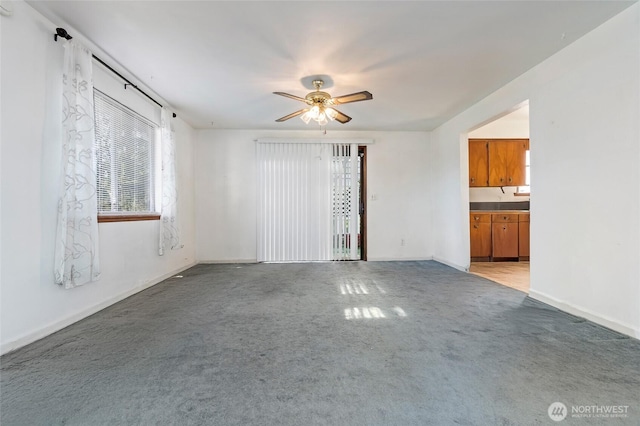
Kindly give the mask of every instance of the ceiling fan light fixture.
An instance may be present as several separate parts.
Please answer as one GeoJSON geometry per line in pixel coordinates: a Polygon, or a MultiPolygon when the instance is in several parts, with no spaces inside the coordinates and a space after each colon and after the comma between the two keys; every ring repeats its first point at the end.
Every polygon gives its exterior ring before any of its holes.
{"type": "Polygon", "coordinates": [[[324,112],[320,112],[320,113],[317,119],[316,120],[320,126],[326,125],[328,122],[327,118],[324,112]]]}
{"type": "Polygon", "coordinates": [[[308,110],[307,112],[301,115],[300,117],[302,121],[306,124],[308,124],[312,118],[308,110]]]}
{"type": "Polygon", "coordinates": [[[322,122],[326,123],[327,122],[323,107],[316,105],[314,105],[310,110],[301,115],[301,119],[307,124],[312,120],[316,121],[321,125],[323,125],[322,122]]]}
{"type": "Polygon", "coordinates": [[[330,121],[337,121],[343,124],[347,123],[352,119],[349,116],[333,108],[334,105],[340,105],[355,102],[369,100],[373,99],[373,95],[367,91],[363,91],[337,97],[333,97],[328,93],[320,91],[323,84],[323,80],[314,80],[313,84],[317,91],[308,93],[304,98],[286,93],[282,92],[273,92],[274,94],[290,98],[304,103],[309,107],[287,115],[276,120],[278,122],[282,122],[294,117],[299,116],[307,124],[312,120],[316,121],[321,127],[325,125],[330,121]]]}

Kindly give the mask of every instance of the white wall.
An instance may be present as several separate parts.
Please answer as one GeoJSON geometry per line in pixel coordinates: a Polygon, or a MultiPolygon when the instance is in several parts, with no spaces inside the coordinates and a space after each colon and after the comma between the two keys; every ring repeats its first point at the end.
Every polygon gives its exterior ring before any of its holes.
{"type": "Polygon", "coordinates": [[[368,138],[376,141],[367,147],[368,193],[368,260],[417,259],[428,259],[432,257],[429,183],[430,175],[429,134],[425,132],[349,132],[333,130],[330,125],[327,136],[322,136],[317,127],[310,131],[202,130],[198,132],[196,148],[196,187],[197,259],[204,262],[256,261],[256,176],[255,139],[263,138],[368,138]]]}
{"type": "Polygon", "coordinates": [[[495,120],[483,125],[468,133],[468,137],[480,139],[487,138],[529,138],[529,109],[528,105],[524,105],[509,113],[495,120]]]}
{"type": "MultiPolygon", "coordinates": [[[[195,259],[193,167],[193,130],[179,119],[175,120],[181,219],[184,248],[161,257],[157,253],[159,221],[99,224],[102,277],[99,281],[71,290],[64,290],[53,283],[53,255],[60,176],[61,143],[59,139],[60,105],[59,98],[62,45],[53,41],[54,25],[23,2],[14,2],[15,12],[11,18],[2,17],[1,36],[1,150],[1,216],[0,349],[4,353],[42,337],[152,284],[194,263],[195,259]]],[[[109,58],[101,52],[100,56],[109,62],[109,58]]]]}
{"type": "MultiPolygon", "coordinates": [[[[498,119],[469,132],[468,137],[480,139],[521,138],[529,138],[529,126],[528,105],[526,105],[498,119]]],[[[517,191],[517,187],[504,186],[504,193],[500,188],[492,187],[477,187],[469,188],[469,202],[512,202],[529,201],[529,196],[514,196],[517,191]]]]}
{"type": "Polygon", "coordinates": [[[640,178],[640,123],[640,49],[639,6],[636,4],[432,132],[434,155],[439,160],[434,167],[435,189],[440,208],[434,212],[435,257],[463,268],[469,265],[467,167],[466,132],[529,98],[532,181],[531,234],[531,296],[625,333],[640,337],[640,178]]]}

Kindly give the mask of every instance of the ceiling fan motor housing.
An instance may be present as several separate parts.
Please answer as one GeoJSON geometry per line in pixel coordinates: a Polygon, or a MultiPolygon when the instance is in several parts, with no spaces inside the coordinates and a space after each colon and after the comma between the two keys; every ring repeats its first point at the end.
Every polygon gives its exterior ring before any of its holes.
{"type": "Polygon", "coordinates": [[[307,104],[311,105],[315,105],[319,104],[327,106],[333,104],[330,102],[332,98],[331,95],[325,92],[319,91],[308,93],[305,98],[307,104]]]}

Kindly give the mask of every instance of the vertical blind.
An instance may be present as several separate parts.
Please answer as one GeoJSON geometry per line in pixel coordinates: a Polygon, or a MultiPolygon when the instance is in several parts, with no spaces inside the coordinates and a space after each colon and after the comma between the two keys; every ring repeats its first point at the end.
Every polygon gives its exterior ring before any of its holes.
{"type": "Polygon", "coordinates": [[[97,171],[98,212],[133,212],[138,213],[155,211],[155,166],[157,126],[153,123],[99,91],[94,89],[95,139],[97,171]]]}
{"type": "Polygon", "coordinates": [[[357,144],[299,143],[259,143],[257,145],[258,177],[258,261],[271,262],[320,261],[356,259],[358,254],[358,229],[357,144]]]}

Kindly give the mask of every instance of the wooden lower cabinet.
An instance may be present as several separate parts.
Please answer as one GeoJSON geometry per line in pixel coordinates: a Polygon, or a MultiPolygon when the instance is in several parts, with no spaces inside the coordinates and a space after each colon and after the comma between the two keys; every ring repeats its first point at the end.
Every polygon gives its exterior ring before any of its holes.
{"type": "Polygon", "coordinates": [[[475,260],[490,260],[491,252],[491,213],[470,213],[470,257],[475,260]]]}
{"type": "Polygon", "coordinates": [[[489,258],[491,255],[491,223],[475,223],[471,222],[470,227],[471,249],[470,258],[489,258]]]}
{"type": "Polygon", "coordinates": [[[529,213],[499,212],[470,212],[470,256],[472,261],[489,261],[507,258],[525,260],[529,260],[529,213]]]}
{"type": "Polygon", "coordinates": [[[519,257],[519,241],[518,237],[519,227],[519,222],[500,222],[496,223],[492,223],[492,258],[515,258],[519,257]]]}
{"type": "Polygon", "coordinates": [[[521,260],[528,260],[530,257],[530,228],[529,213],[519,215],[519,256],[521,260]]]}

